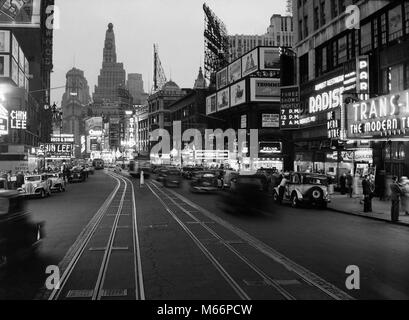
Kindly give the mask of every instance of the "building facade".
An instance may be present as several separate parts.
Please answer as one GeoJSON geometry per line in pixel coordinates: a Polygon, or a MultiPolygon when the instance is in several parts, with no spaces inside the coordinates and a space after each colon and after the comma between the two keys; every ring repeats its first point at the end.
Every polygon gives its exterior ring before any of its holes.
{"type": "Polygon", "coordinates": [[[136,73],[132,73],[128,74],[127,84],[127,88],[129,92],[133,98],[133,103],[139,105],[146,105],[147,103],[148,94],[144,92],[144,84],[142,76],[142,74],[136,73]]]}
{"type": "Polygon", "coordinates": [[[229,36],[229,50],[230,62],[231,62],[244,54],[258,46],[277,46],[292,47],[294,39],[293,32],[293,20],[291,16],[282,16],[274,13],[270,20],[270,25],[267,29],[266,33],[262,35],[233,35],[229,36]]]}
{"type": "Polygon", "coordinates": [[[357,1],[353,0],[335,1],[320,1],[298,0],[293,2],[296,34],[297,72],[300,91],[300,129],[294,133],[296,152],[295,168],[301,170],[308,169],[332,174],[337,178],[344,172],[351,171],[357,179],[369,173],[375,173],[378,187],[383,176],[399,175],[409,175],[405,157],[408,152],[407,126],[402,119],[406,119],[408,110],[402,108],[406,103],[406,91],[409,87],[408,57],[409,39],[409,3],[405,1],[357,1]],[[354,5],[352,12],[345,12],[348,5],[354,5]],[[351,24],[352,18],[355,18],[355,24],[351,24]]]}

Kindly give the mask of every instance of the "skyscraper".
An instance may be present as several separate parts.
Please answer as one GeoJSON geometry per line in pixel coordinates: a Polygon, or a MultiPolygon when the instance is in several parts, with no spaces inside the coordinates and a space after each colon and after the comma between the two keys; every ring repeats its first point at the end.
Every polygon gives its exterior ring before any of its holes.
{"type": "Polygon", "coordinates": [[[127,88],[129,92],[133,98],[133,103],[139,105],[146,105],[147,103],[147,99],[148,95],[144,91],[144,85],[142,77],[142,74],[136,73],[129,73],[128,76],[127,84],[127,88]]]}
{"type": "MultiPolygon", "coordinates": [[[[74,134],[74,140],[76,145],[81,145],[81,135],[85,135],[84,121],[83,121],[86,114],[86,107],[90,101],[89,87],[83,71],[76,68],[73,68],[66,73],[66,90],[62,98],[62,110],[63,114],[62,131],[64,133],[74,134]]],[[[80,156],[80,149],[76,147],[75,152],[76,157],[80,156]]]]}
{"type": "Polygon", "coordinates": [[[103,61],[99,76],[98,77],[98,84],[95,88],[93,99],[96,102],[113,102],[118,100],[118,93],[117,89],[120,87],[125,88],[126,74],[122,63],[118,63],[117,60],[115,40],[115,35],[113,29],[113,24],[109,22],[108,27],[106,32],[103,53],[103,61]]]}

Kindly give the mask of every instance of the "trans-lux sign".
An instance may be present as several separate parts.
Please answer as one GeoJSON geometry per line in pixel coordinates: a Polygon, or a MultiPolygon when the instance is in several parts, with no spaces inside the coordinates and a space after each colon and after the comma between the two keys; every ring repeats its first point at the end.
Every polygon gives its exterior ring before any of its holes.
{"type": "Polygon", "coordinates": [[[347,134],[348,138],[371,138],[409,135],[409,90],[394,94],[387,95],[348,105],[347,112],[347,134]]]}

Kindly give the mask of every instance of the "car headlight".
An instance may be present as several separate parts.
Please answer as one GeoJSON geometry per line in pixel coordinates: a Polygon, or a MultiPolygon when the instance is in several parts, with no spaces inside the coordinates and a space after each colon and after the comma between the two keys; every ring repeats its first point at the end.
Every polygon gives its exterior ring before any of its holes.
{"type": "Polygon", "coordinates": [[[40,184],[34,183],[33,186],[35,188],[37,188],[39,185],[40,184]]]}

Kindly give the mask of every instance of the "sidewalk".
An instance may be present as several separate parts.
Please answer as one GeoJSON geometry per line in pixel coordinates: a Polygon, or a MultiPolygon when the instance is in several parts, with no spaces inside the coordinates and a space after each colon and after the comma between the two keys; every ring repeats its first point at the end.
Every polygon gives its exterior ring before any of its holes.
{"type": "MultiPolygon", "coordinates": [[[[381,201],[377,198],[372,198],[372,208],[373,212],[363,212],[363,204],[359,203],[363,196],[353,195],[353,198],[351,198],[347,195],[342,195],[338,192],[331,195],[331,201],[328,205],[328,209],[339,212],[350,214],[357,215],[373,219],[386,221],[391,223],[391,201],[381,201]]],[[[409,216],[401,212],[399,219],[399,221],[395,223],[397,224],[409,226],[409,216]]]]}

